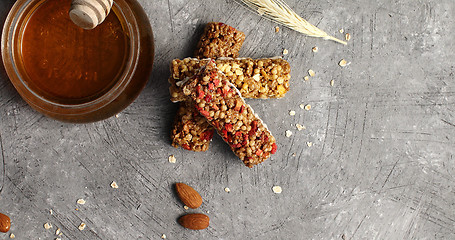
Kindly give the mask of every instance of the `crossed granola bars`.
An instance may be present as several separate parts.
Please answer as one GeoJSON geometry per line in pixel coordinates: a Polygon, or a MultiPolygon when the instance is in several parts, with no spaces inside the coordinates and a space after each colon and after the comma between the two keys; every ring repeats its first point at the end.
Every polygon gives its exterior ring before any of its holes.
{"type": "MultiPolygon", "coordinates": [[[[216,67],[221,71],[224,78],[240,90],[241,96],[249,98],[280,98],[289,90],[290,68],[289,63],[280,58],[257,59],[243,58],[229,58],[238,56],[238,52],[244,40],[244,34],[237,30],[227,25],[220,23],[209,23],[205,29],[204,33],[198,45],[196,56],[200,58],[207,57],[214,57],[218,54],[223,57],[217,59],[212,65],[216,67]]],[[[171,135],[173,147],[182,146],[184,149],[196,151],[205,151],[208,149],[214,130],[207,120],[194,108],[189,101],[185,101],[187,97],[183,92],[182,84],[199,73],[197,72],[211,61],[208,59],[187,58],[182,60],[173,60],[171,67],[170,87],[171,99],[174,102],[182,101],[176,116],[173,130],[171,135]]],[[[251,166],[261,161],[256,161],[244,160],[245,164],[251,166]]]]}

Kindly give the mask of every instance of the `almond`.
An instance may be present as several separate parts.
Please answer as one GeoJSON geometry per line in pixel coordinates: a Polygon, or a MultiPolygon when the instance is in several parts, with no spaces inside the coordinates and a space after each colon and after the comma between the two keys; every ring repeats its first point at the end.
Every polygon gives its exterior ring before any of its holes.
{"type": "Polygon", "coordinates": [[[1,213],[0,214],[0,232],[1,232],[5,233],[9,231],[11,225],[11,221],[9,217],[8,216],[1,213]]]}
{"type": "Polygon", "coordinates": [[[199,213],[195,213],[193,214],[188,214],[183,216],[178,219],[178,221],[183,227],[194,230],[201,230],[206,228],[209,226],[209,222],[210,220],[208,216],[204,214],[199,213]]]}
{"type": "Polygon", "coordinates": [[[195,209],[202,205],[202,198],[198,192],[191,187],[183,183],[176,183],[176,190],[179,197],[182,202],[187,206],[193,209],[195,209]]]}

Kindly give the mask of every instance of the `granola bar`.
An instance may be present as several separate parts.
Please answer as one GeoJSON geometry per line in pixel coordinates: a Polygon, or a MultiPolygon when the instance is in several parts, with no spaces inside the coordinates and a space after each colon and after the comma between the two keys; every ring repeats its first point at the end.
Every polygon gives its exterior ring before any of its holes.
{"type": "Polygon", "coordinates": [[[183,91],[185,95],[189,97],[200,114],[205,117],[212,126],[214,126],[218,133],[230,146],[233,152],[250,168],[262,162],[276,152],[277,148],[275,139],[260,118],[256,115],[251,107],[246,103],[237,89],[222,72],[217,69],[215,61],[211,60],[195,75],[183,83],[183,91]]]}
{"type": "Polygon", "coordinates": [[[200,58],[206,58],[229,57],[238,57],[238,53],[245,39],[245,34],[226,24],[217,22],[211,22],[206,25],[203,35],[198,43],[197,48],[195,52],[195,57],[200,58]]]}
{"type": "Polygon", "coordinates": [[[198,152],[205,151],[208,149],[209,145],[214,133],[214,128],[208,123],[204,117],[200,115],[191,102],[185,101],[181,102],[175,118],[174,125],[171,134],[172,145],[177,148],[179,146],[187,150],[198,152]]]}
{"type": "MultiPolygon", "coordinates": [[[[287,61],[278,57],[273,58],[256,59],[246,58],[218,58],[215,62],[219,70],[225,74],[227,78],[241,93],[244,98],[279,98],[284,97],[285,93],[289,90],[290,70],[290,66],[287,61]]],[[[183,81],[197,73],[197,70],[208,63],[210,59],[186,58],[182,60],[176,59],[172,61],[171,68],[171,77],[169,78],[170,86],[171,101],[175,102],[184,101],[186,97],[179,86],[179,82],[183,81]]]]}
{"type": "MultiPolygon", "coordinates": [[[[174,121],[174,125],[171,134],[172,145],[175,147],[182,146],[184,149],[198,152],[207,150],[208,148],[214,132],[214,128],[206,121],[204,117],[200,115],[194,107],[186,102],[181,103],[174,121]]],[[[245,39],[244,33],[234,28],[223,23],[215,22],[211,22],[207,24],[203,34],[198,44],[198,48],[195,53],[198,58],[237,57],[240,49],[245,39]]]]}

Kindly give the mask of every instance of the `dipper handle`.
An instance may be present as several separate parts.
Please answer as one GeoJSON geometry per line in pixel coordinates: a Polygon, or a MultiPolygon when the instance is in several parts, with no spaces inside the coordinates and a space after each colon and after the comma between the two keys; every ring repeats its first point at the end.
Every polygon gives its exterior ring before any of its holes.
{"type": "Polygon", "coordinates": [[[113,4],[113,0],[72,0],[71,9],[70,7],[69,15],[72,21],[78,26],[84,29],[92,29],[101,24],[109,13],[111,8],[113,4]]]}

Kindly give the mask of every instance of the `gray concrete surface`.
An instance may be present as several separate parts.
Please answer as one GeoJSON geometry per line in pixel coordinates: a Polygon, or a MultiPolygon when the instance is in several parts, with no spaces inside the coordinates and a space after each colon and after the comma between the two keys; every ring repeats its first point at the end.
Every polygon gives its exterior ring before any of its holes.
{"type": "MultiPolygon", "coordinates": [[[[229,0],[208,1],[198,0],[141,0],[153,27],[156,39],[156,61],[151,81],[136,101],[116,118],[85,125],[65,124],[46,118],[32,110],[18,95],[3,73],[0,78],[0,125],[1,155],[6,161],[6,176],[3,191],[0,195],[0,211],[9,215],[13,221],[11,232],[19,239],[55,239],[55,229],[60,228],[63,233],[62,239],[158,239],[165,233],[168,239],[455,239],[455,80],[455,2],[451,0],[396,0],[287,1],[297,12],[331,34],[342,37],[338,30],[342,28],[353,36],[348,46],[307,37],[285,28],[278,33],[273,32],[276,24],[260,18],[229,0]],[[255,58],[280,55],[285,48],[290,51],[285,57],[292,65],[292,89],[283,100],[248,100],[277,138],[279,150],[270,160],[253,169],[245,168],[217,136],[208,153],[193,153],[171,147],[168,134],[176,107],[169,100],[167,79],[170,59],[190,56],[205,23],[211,21],[221,21],[245,31],[247,38],[240,55],[255,58]],[[185,210],[173,191],[172,184],[180,181],[188,183],[198,190],[204,198],[204,205],[198,210],[185,210]],[[208,212],[212,225],[204,231],[188,231],[178,225],[175,220],[186,212],[208,212]],[[317,75],[306,83],[303,79],[308,69],[313,69],[317,75]],[[342,69],[336,64],[343,58],[352,63],[342,69]],[[276,185],[282,186],[282,194],[274,194],[271,188],[276,185]],[[299,104],[312,104],[310,112],[300,109],[299,104]],[[305,124],[306,130],[296,131],[295,123],[305,124]],[[178,162],[172,165],[167,159],[173,153],[178,162]],[[75,204],[80,197],[88,201],[84,206],[75,204]],[[42,227],[47,221],[54,226],[49,231],[42,227]],[[82,221],[88,225],[82,232],[77,229],[82,221]],[[287,139],[284,132],[291,129],[294,134],[287,139]],[[115,180],[119,189],[112,189],[109,184],[115,180]],[[317,54],[310,51],[313,46],[319,46],[317,54]],[[289,110],[297,111],[295,117],[288,114],[289,110]],[[224,191],[225,186],[231,188],[230,194],[224,191]],[[329,83],[332,78],[336,82],[332,88],[329,83]]],[[[14,0],[1,0],[0,16],[3,20],[14,0]]],[[[0,234],[0,239],[8,239],[10,235],[0,234]]]]}

